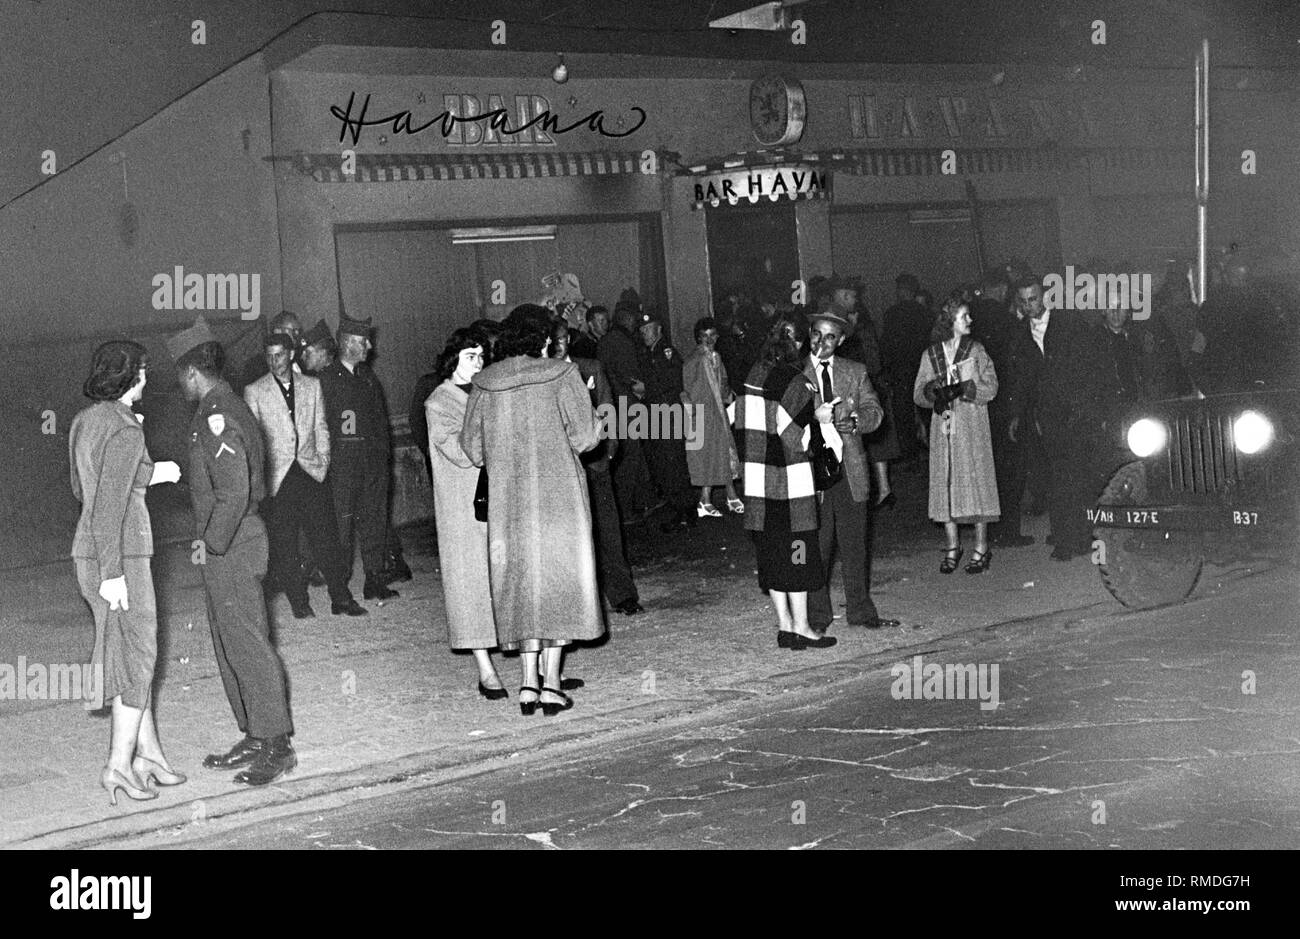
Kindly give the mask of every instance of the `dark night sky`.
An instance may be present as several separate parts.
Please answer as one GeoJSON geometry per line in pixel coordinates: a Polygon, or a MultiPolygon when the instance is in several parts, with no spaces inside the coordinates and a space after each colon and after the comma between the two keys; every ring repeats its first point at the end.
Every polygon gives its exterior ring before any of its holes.
{"type": "Polygon", "coordinates": [[[792,46],[782,34],[731,35],[707,28],[708,21],[752,5],[745,0],[555,0],[551,3],[515,0],[427,2],[408,0],[208,0],[198,3],[149,0],[0,0],[0,76],[6,159],[0,165],[0,206],[39,182],[39,151],[54,148],[64,169],[319,10],[367,13],[367,23],[405,16],[460,19],[438,27],[438,35],[465,34],[455,45],[488,47],[486,21],[499,17],[511,24],[510,48],[549,51],[615,51],[782,60],[899,63],[1086,63],[1162,68],[1186,68],[1202,34],[1211,36],[1216,64],[1294,69],[1300,66],[1300,0],[809,0],[793,9],[808,25],[808,46],[792,46]],[[1108,45],[1101,49],[1088,43],[1088,24],[1099,17],[1107,23],[1108,45]],[[189,44],[189,23],[194,17],[206,20],[209,39],[206,47],[189,44]]]}

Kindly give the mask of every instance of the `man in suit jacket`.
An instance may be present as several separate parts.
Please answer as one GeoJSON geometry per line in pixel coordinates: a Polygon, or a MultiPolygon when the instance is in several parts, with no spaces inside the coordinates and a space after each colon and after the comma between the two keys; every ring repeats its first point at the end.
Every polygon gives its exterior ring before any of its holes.
{"type": "Polygon", "coordinates": [[[895,280],[897,302],[885,311],[880,339],[880,348],[886,377],[892,389],[891,402],[897,440],[903,459],[914,459],[921,449],[917,435],[916,408],[912,397],[915,378],[921,358],[929,344],[934,315],[915,298],[920,290],[919,280],[911,273],[900,273],[895,280]]]}
{"type": "MultiPolygon", "coordinates": [[[[834,425],[843,440],[843,477],[828,490],[820,493],[819,536],[821,555],[829,575],[837,546],[842,564],[848,624],[872,629],[899,625],[898,621],[881,619],[869,593],[870,565],[868,522],[868,502],[870,491],[870,470],[861,435],[878,428],[885,415],[863,364],[835,355],[851,326],[848,321],[832,312],[821,312],[810,317],[810,354],[804,364],[804,372],[817,388],[816,406],[837,399],[834,425]]],[[[824,632],[833,620],[828,584],[808,595],[808,622],[813,629],[824,632]]]]}
{"type": "MultiPolygon", "coordinates": [[[[597,344],[597,356],[607,375],[615,401],[625,408],[641,400],[646,391],[641,372],[640,343],[636,337],[642,309],[631,291],[626,291],[614,309],[614,326],[603,335],[597,344]]],[[[630,516],[641,517],[657,506],[652,496],[653,485],[642,440],[630,439],[621,442],[618,456],[613,465],[614,483],[622,509],[630,516]]]]}
{"type": "MultiPolygon", "coordinates": [[[[625,552],[620,517],[612,483],[611,460],[617,453],[619,441],[615,435],[602,435],[603,439],[595,448],[580,455],[587,477],[593,521],[596,553],[602,589],[612,609],[624,615],[634,615],[643,611],[625,552]]],[[[576,364],[589,390],[593,406],[598,409],[598,418],[604,413],[613,413],[614,406],[612,390],[604,369],[597,359],[571,356],[567,348],[555,350],[558,356],[576,364]]]]}
{"type": "MultiPolygon", "coordinates": [[[[1091,552],[1090,530],[1082,509],[1097,493],[1088,491],[1092,488],[1092,455],[1098,445],[1105,407],[1104,362],[1098,334],[1086,314],[1075,310],[1052,310],[1044,303],[1042,282],[1032,276],[1017,283],[1017,301],[1025,321],[1012,337],[1006,356],[1010,370],[1006,387],[1008,414],[1005,433],[1012,442],[1023,443],[1026,472],[1031,478],[1036,470],[1044,474],[1053,545],[1052,559],[1064,561],[1091,552]]],[[[1011,505],[1018,512],[1018,492],[1011,505]]],[[[1004,519],[1010,508],[1003,504],[1004,519]]]]}
{"type": "Polygon", "coordinates": [[[275,332],[264,342],[269,372],[245,388],[244,398],[262,430],[267,452],[266,482],[270,498],[266,512],[272,577],[288,596],[295,618],[313,617],[298,550],[298,533],[301,528],[326,579],[333,614],[364,615],[367,611],[356,602],[347,586],[350,573],[343,557],[331,493],[326,478],[330,463],[330,441],[320,380],[295,370],[292,366],[296,345],[292,336],[275,332]]]}
{"type": "Polygon", "coordinates": [[[989,406],[989,418],[1001,515],[999,521],[988,526],[992,544],[1004,547],[1019,547],[1035,543],[1034,537],[1022,533],[1022,505],[1031,445],[1034,459],[1041,469],[1036,479],[1035,493],[1040,503],[1046,502],[1045,489],[1037,481],[1046,482],[1046,457],[1042,452],[1041,437],[1028,414],[1032,412],[1036,390],[1043,364],[1043,357],[1032,337],[1022,309],[1026,303],[1017,296],[1011,298],[1011,305],[1000,329],[992,329],[985,333],[991,344],[985,347],[994,363],[999,382],[999,394],[989,406]]]}
{"type": "Polygon", "coordinates": [[[356,544],[359,540],[365,579],[362,598],[380,600],[397,599],[400,593],[389,588],[390,557],[396,548],[396,533],[390,532],[388,516],[391,451],[389,419],[382,386],[367,361],[373,347],[371,319],[355,320],[344,315],[336,332],[338,357],[319,372],[332,448],[330,479],[345,562],[350,572],[356,544]]]}

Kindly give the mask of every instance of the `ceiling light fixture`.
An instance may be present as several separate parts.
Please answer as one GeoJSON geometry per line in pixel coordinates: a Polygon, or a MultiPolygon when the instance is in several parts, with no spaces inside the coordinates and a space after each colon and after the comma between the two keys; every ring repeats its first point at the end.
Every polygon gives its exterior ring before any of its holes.
{"type": "Polygon", "coordinates": [[[747,30],[778,31],[791,28],[786,12],[788,8],[807,2],[807,0],[784,0],[784,2],[770,2],[746,9],[725,17],[710,21],[710,27],[731,30],[747,30]]]}
{"type": "Polygon", "coordinates": [[[495,227],[479,228],[452,228],[451,233],[453,245],[552,240],[556,239],[556,225],[537,226],[495,227]]]}

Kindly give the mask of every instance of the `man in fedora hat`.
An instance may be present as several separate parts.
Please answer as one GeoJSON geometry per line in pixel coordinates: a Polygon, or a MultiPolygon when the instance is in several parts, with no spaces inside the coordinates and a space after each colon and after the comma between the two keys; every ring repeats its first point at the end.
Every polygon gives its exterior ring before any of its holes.
{"type": "Polygon", "coordinates": [[[359,539],[365,578],[362,598],[383,600],[398,597],[385,583],[388,552],[388,498],[390,451],[390,427],[382,386],[366,361],[372,347],[370,319],[356,320],[343,315],[337,332],[338,358],[320,373],[331,446],[330,476],[344,557],[350,571],[356,543],[359,539]]]}
{"type": "MultiPolygon", "coordinates": [[[[847,333],[838,351],[838,356],[865,364],[868,378],[884,408],[889,406],[889,395],[880,346],[873,321],[861,303],[862,284],[859,279],[834,274],[819,288],[816,311],[834,313],[848,322],[847,333]]],[[[891,508],[895,503],[888,472],[889,461],[897,459],[900,455],[894,424],[886,414],[884,420],[866,436],[864,443],[877,488],[873,508],[891,508]]]]}
{"type": "Polygon", "coordinates": [[[870,561],[868,530],[868,502],[870,491],[870,473],[862,436],[878,427],[885,415],[863,364],[836,354],[851,327],[848,320],[829,309],[809,315],[809,355],[802,370],[816,388],[816,406],[835,401],[833,425],[843,439],[842,476],[831,488],[819,494],[819,545],[828,575],[827,584],[808,595],[808,621],[813,630],[828,630],[833,618],[829,594],[829,578],[837,548],[842,567],[848,624],[872,629],[898,625],[898,621],[881,619],[869,593],[870,561]]]}
{"type": "Polygon", "coordinates": [[[209,768],[247,767],[234,777],[240,784],[265,785],[291,770],[297,763],[289,738],[293,731],[283,665],[270,640],[267,615],[260,581],[266,573],[268,556],[267,530],[257,512],[265,494],[262,435],[253,415],[221,375],[226,355],[200,316],[194,325],[167,341],[186,398],[199,404],[190,426],[188,482],[194,511],[208,615],[219,670],[235,719],[245,737],[226,753],[209,755],[203,765],[209,768]]]}

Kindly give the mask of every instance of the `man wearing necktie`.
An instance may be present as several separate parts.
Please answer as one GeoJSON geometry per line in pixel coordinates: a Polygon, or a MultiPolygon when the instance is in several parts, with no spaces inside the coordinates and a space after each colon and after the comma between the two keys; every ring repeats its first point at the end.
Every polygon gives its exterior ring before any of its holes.
{"type": "Polygon", "coordinates": [[[827,584],[808,596],[808,618],[811,628],[824,632],[833,621],[828,582],[837,548],[841,560],[846,598],[846,617],[849,624],[871,629],[900,625],[897,620],[881,619],[869,593],[870,563],[868,528],[869,469],[861,435],[875,430],[883,421],[883,411],[863,364],[834,355],[848,331],[849,322],[834,313],[824,312],[810,317],[810,352],[803,369],[818,389],[816,404],[837,401],[833,423],[843,440],[843,476],[833,487],[819,494],[819,544],[828,575],[827,584]]]}

